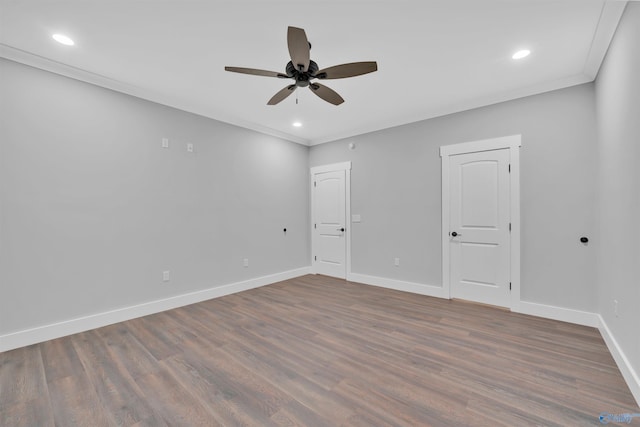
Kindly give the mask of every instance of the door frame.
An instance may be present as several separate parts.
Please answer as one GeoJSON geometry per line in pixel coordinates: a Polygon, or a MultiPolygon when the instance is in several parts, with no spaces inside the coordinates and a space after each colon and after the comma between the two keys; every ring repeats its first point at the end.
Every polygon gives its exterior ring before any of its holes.
{"type": "Polygon", "coordinates": [[[444,294],[446,298],[451,299],[450,254],[450,241],[449,237],[450,221],[450,156],[500,149],[509,149],[510,175],[510,207],[511,223],[510,266],[511,282],[510,307],[512,311],[519,307],[521,294],[520,279],[520,168],[519,154],[522,143],[520,134],[508,136],[449,145],[440,147],[442,183],[442,273],[444,294]]]}
{"type": "Polygon", "coordinates": [[[315,236],[313,225],[315,222],[315,209],[314,182],[313,178],[315,174],[338,171],[345,171],[345,235],[346,241],[345,252],[345,279],[349,280],[351,273],[351,211],[350,207],[351,203],[351,161],[331,164],[312,167],[310,169],[311,220],[310,226],[311,234],[311,250],[310,258],[311,266],[310,270],[311,274],[317,274],[314,260],[315,236]]]}

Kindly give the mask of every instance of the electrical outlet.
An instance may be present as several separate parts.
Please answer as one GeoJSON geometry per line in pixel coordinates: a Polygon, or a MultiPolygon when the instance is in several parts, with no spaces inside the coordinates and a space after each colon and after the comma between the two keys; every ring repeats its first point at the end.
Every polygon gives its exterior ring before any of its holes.
{"type": "Polygon", "coordinates": [[[243,265],[245,268],[249,266],[249,261],[246,257],[243,261],[243,265]]]}
{"type": "Polygon", "coordinates": [[[619,317],[618,305],[618,301],[616,300],[613,301],[614,305],[614,313],[615,317],[619,317]]]}
{"type": "Polygon", "coordinates": [[[164,148],[169,148],[169,139],[167,138],[162,138],[161,147],[164,148]]]}
{"type": "Polygon", "coordinates": [[[400,264],[400,258],[395,258],[394,260],[394,264],[397,268],[400,264]]]}
{"type": "Polygon", "coordinates": [[[162,278],[163,282],[167,282],[170,281],[170,271],[167,270],[162,272],[162,278]]]}
{"type": "Polygon", "coordinates": [[[187,143],[187,152],[193,153],[194,149],[194,145],[191,143],[187,143]]]}

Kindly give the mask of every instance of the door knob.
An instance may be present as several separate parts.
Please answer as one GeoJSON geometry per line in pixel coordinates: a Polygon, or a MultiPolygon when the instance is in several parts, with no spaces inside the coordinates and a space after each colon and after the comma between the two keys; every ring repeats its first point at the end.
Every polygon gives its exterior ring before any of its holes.
{"type": "Polygon", "coordinates": [[[344,232],[345,230],[345,228],[338,228],[337,231],[339,231],[344,232]]]}
{"type": "Polygon", "coordinates": [[[453,237],[459,236],[458,235],[458,233],[454,231],[451,233],[452,238],[453,237]]]}

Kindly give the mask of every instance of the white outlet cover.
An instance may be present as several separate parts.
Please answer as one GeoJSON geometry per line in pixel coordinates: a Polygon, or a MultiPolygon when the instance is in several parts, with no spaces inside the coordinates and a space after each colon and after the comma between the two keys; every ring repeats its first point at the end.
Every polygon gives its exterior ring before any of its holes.
{"type": "Polygon", "coordinates": [[[248,267],[249,265],[249,261],[248,259],[244,259],[243,261],[243,265],[244,267],[248,267]]]}
{"type": "Polygon", "coordinates": [[[169,142],[168,138],[162,138],[162,140],[161,144],[162,148],[169,148],[169,142]]]}
{"type": "Polygon", "coordinates": [[[187,146],[187,152],[193,152],[194,150],[194,145],[192,143],[188,143],[187,146]]]}
{"type": "Polygon", "coordinates": [[[170,271],[163,271],[162,276],[164,282],[165,280],[165,282],[170,280],[170,271]]]}

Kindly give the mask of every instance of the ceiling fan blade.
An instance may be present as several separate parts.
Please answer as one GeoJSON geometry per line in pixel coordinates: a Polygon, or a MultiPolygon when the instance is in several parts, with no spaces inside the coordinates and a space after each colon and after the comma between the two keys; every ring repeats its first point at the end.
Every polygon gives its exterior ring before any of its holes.
{"type": "Polygon", "coordinates": [[[312,83],[308,86],[312,91],[314,93],[319,97],[324,100],[334,105],[339,105],[345,101],[338,93],[331,89],[323,85],[316,83],[312,83]]]}
{"type": "Polygon", "coordinates": [[[235,67],[225,66],[225,70],[227,71],[246,74],[271,77],[288,78],[290,77],[285,74],[281,73],[272,71],[256,69],[239,67],[235,67]]]}
{"type": "Polygon", "coordinates": [[[297,86],[294,84],[295,85],[290,85],[286,87],[278,92],[268,101],[267,105],[275,105],[281,102],[282,101],[294,92],[297,86]]]}
{"type": "Polygon", "coordinates": [[[336,79],[352,77],[377,71],[377,63],[374,61],[369,61],[367,62],[357,62],[338,65],[319,70],[316,74],[317,79],[336,79]]]}
{"type": "Polygon", "coordinates": [[[297,70],[307,71],[310,61],[310,48],[306,34],[304,29],[293,27],[288,27],[287,39],[289,51],[292,63],[297,70]]]}

